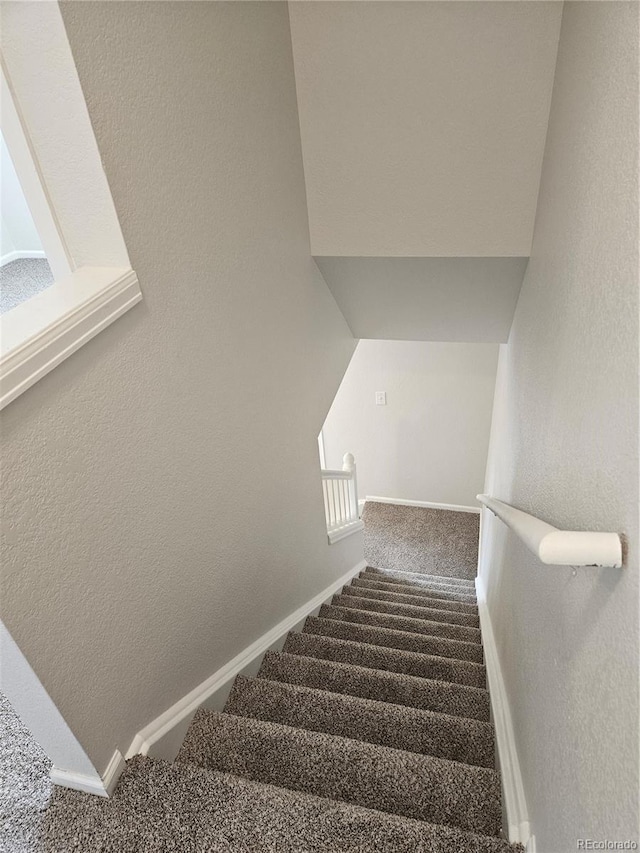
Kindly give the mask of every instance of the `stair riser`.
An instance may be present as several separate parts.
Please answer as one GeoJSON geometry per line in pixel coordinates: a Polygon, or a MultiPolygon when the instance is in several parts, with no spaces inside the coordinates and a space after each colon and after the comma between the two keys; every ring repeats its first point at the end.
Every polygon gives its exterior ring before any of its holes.
{"type": "Polygon", "coordinates": [[[413,709],[396,705],[259,679],[249,679],[239,676],[236,680],[224,710],[228,713],[363,741],[406,751],[433,756],[477,766],[494,767],[494,743],[492,727],[486,723],[413,709]]]}
{"type": "Polygon", "coordinates": [[[458,684],[431,680],[394,672],[370,669],[311,657],[274,652],[266,652],[257,677],[374,700],[488,722],[490,717],[489,697],[487,691],[458,684]]]}
{"type": "Polygon", "coordinates": [[[404,604],[467,614],[478,618],[478,606],[463,602],[428,598],[396,592],[392,592],[363,586],[354,586],[348,585],[342,588],[342,594],[351,595],[404,604]]]}
{"type": "Polygon", "coordinates": [[[498,774],[489,769],[469,766],[361,742],[264,722],[200,711],[196,716],[178,756],[179,760],[262,782],[433,823],[449,825],[480,834],[498,836],[501,825],[500,786],[498,774]]]}
{"type": "Polygon", "coordinates": [[[477,644],[481,644],[481,635],[478,629],[461,626],[451,625],[441,622],[390,614],[377,613],[369,610],[357,609],[352,604],[341,605],[323,605],[318,615],[322,618],[336,618],[351,622],[434,636],[477,644]]]}
{"type": "Polygon", "coordinates": [[[353,579],[351,583],[355,587],[362,587],[381,590],[393,593],[397,591],[401,594],[407,594],[417,596],[465,603],[474,606],[477,604],[475,594],[470,594],[455,592],[449,592],[435,589],[395,583],[388,581],[371,580],[367,578],[358,577],[353,579]]]}
{"type": "Polygon", "coordinates": [[[308,617],[304,624],[303,632],[359,642],[369,643],[387,648],[397,649],[482,664],[483,660],[482,646],[475,643],[470,643],[438,637],[434,637],[386,628],[381,628],[344,621],[333,618],[308,617]]]}
{"type": "Polygon", "coordinates": [[[319,635],[299,633],[291,633],[286,640],[283,651],[293,654],[304,655],[376,669],[412,675],[423,678],[467,685],[480,688],[486,688],[486,676],[484,667],[474,663],[419,654],[362,643],[349,642],[319,635]]]}

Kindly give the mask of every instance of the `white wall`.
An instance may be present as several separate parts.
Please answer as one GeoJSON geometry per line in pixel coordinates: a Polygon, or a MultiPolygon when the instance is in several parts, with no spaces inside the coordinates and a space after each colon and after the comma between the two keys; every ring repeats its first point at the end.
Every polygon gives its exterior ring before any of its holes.
{"type": "Polygon", "coordinates": [[[363,552],[359,535],[329,547],[326,536],[316,438],[354,347],[354,339],[310,256],[291,46],[286,3],[201,3],[115,4],[63,4],[63,14],[101,155],[132,264],[139,278],[145,300],[2,411],[4,532],[2,619],[98,771],[103,771],[115,748],[126,752],[135,733],[278,622],[358,562],[363,552]]]}
{"type": "Polygon", "coordinates": [[[359,494],[444,503],[476,506],[475,496],[482,489],[490,427],[498,349],[498,345],[361,340],[358,345],[323,428],[328,467],[341,467],[343,453],[352,452],[356,458],[359,494]],[[386,391],[387,406],[376,406],[375,391],[386,391]]]}
{"type": "Polygon", "coordinates": [[[490,2],[291,2],[290,9],[313,254],[333,256],[477,257],[529,255],[554,70],[562,4],[558,2],[490,2]]]}
{"type": "Polygon", "coordinates": [[[0,207],[2,218],[2,237],[0,245],[0,259],[15,252],[15,257],[25,254],[32,257],[34,252],[42,252],[42,244],[38,234],[3,136],[0,133],[0,207]]]}
{"type": "Polygon", "coordinates": [[[628,538],[628,556],[623,570],[548,566],[539,563],[501,523],[485,511],[480,574],[489,591],[488,602],[509,698],[531,822],[539,853],[566,853],[577,849],[577,838],[638,841],[638,229],[638,5],[634,3],[566,2],[533,246],[508,345],[502,346],[485,491],[564,529],[618,531],[628,538]]]}

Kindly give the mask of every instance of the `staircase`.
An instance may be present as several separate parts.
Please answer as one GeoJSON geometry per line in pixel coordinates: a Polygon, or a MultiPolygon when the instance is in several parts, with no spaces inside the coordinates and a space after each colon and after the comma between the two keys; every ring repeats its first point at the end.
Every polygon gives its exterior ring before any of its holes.
{"type": "Polygon", "coordinates": [[[145,816],[132,814],[121,823],[134,833],[148,817],[149,802],[156,808],[157,820],[185,839],[183,849],[243,851],[387,851],[397,853],[515,853],[524,849],[501,838],[502,813],[500,779],[494,768],[494,739],[473,581],[367,568],[314,616],[307,619],[302,632],[289,634],[282,652],[267,652],[256,678],[237,676],[223,713],[202,709],[196,713],[173,767],[142,755],[130,761],[113,799],[145,804],[145,816]]]}

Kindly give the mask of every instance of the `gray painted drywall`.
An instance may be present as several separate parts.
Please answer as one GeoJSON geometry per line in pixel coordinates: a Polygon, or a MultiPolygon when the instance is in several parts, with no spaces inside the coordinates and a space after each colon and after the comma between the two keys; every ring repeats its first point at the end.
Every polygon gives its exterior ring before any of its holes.
{"type": "Polygon", "coordinates": [[[403,340],[501,343],[507,341],[528,258],[394,258],[316,257],[316,262],[356,338],[403,340]]]}
{"type": "Polygon", "coordinates": [[[548,566],[538,562],[502,524],[485,511],[480,572],[489,588],[489,607],[509,698],[530,818],[539,853],[565,853],[576,850],[578,838],[640,841],[638,830],[638,188],[638,4],[612,2],[570,2],[565,4],[533,247],[508,344],[501,349],[485,491],[564,529],[619,531],[628,538],[628,556],[623,570],[548,566]]]}
{"type": "Polygon", "coordinates": [[[352,452],[356,458],[359,495],[477,506],[475,498],[482,487],[486,465],[498,352],[498,345],[362,340],[358,345],[323,427],[328,468],[340,468],[344,452],[352,452]],[[375,391],[386,391],[387,406],[375,405],[375,391]]]}
{"type": "Polygon", "coordinates": [[[562,3],[556,2],[480,2],[292,2],[290,11],[313,254],[335,256],[529,256],[555,63],[562,3]]]}
{"type": "Polygon", "coordinates": [[[95,766],[102,772],[116,747],[125,753],[135,733],[258,637],[357,563],[363,553],[360,535],[327,545],[316,438],[356,343],[310,256],[298,122],[287,7],[281,3],[65,3],[63,16],[132,265],[138,274],[145,300],[2,411],[5,536],[2,578],[2,619],[95,766]]]}

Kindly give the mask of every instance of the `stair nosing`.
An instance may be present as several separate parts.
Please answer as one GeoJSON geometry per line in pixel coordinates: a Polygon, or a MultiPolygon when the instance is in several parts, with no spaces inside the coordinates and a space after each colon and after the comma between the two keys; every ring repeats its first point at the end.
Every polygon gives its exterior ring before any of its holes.
{"type": "Polygon", "coordinates": [[[351,585],[356,588],[360,586],[375,589],[383,586],[383,591],[393,592],[385,588],[390,587],[397,587],[401,590],[400,594],[407,594],[411,596],[412,592],[402,593],[402,590],[409,590],[418,591],[418,597],[437,599],[473,605],[477,604],[477,597],[475,592],[471,594],[451,593],[451,595],[456,595],[459,597],[447,597],[448,593],[441,590],[387,582],[370,580],[357,576],[351,580],[351,585]],[[419,593],[437,593],[433,595],[426,594],[422,595],[419,593]],[[467,599],[474,599],[468,602],[467,599]]]}
{"type": "MultiPolygon", "coordinates": [[[[453,601],[449,599],[435,599],[424,596],[416,596],[402,592],[395,592],[366,586],[360,587],[347,584],[342,588],[343,594],[360,594],[365,597],[392,596],[412,599],[414,602],[418,601],[437,602],[441,604],[454,604],[465,606],[451,609],[443,606],[437,606],[426,604],[422,605],[418,604],[414,604],[414,606],[421,606],[433,609],[447,610],[451,612],[465,613],[474,616],[478,616],[478,605],[470,602],[453,601]],[[376,593],[379,595],[367,596],[367,593],[376,593]],[[355,592],[345,592],[345,590],[354,590],[355,592]]],[[[387,600],[398,603],[407,603],[411,604],[412,602],[403,602],[393,598],[389,599],[379,598],[379,600],[387,600]]]]}
{"type": "MultiPolygon", "coordinates": [[[[426,623],[434,628],[441,625],[450,628],[458,628],[467,629],[478,632],[478,640],[462,639],[454,637],[445,637],[436,633],[432,635],[418,631],[412,632],[408,628],[392,630],[400,630],[410,633],[415,633],[419,635],[439,637],[440,635],[444,639],[450,639],[482,646],[480,629],[473,626],[469,626],[417,617],[413,617],[406,615],[388,613],[362,608],[350,607],[340,604],[331,604],[322,605],[320,613],[324,607],[329,607],[348,612],[365,613],[380,617],[387,617],[401,619],[408,619],[420,623],[426,623]]],[[[391,626],[371,626],[389,628],[391,626]]],[[[357,622],[354,624],[369,624],[357,622]]],[[[347,619],[342,621],[351,621],[347,619]]]]}
{"type": "MultiPolygon", "coordinates": [[[[426,687],[431,686],[433,690],[450,691],[454,694],[458,694],[459,698],[466,697],[470,700],[475,693],[478,701],[485,703],[486,720],[475,716],[470,716],[468,712],[455,714],[411,704],[407,702],[401,702],[384,699],[373,700],[421,710],[429,710],[447,715],[477,720],[481,722],[490,722],[491,710],[489,692],[487,688],[478,686],[390,670],[380,669],[327,658],[317,658],[310,655],[298,654],[293,652],[271,650],[264,655],[271,655],[293,660],[300,659],[302,668],[309,661],[314,661],[326,667],[340,671],[349,670],[361,671],[364,676],[369,675],[382,681],[394,682],[394,678],[406,679],[416,682],[415,686],[419,688],[424,681],[426,687]]],[[[262,666],[255,677],[270,680],[278,680],[291,685],[299,682],[288,680],[287,675],[277,679],[262,673],[262,666]]],[[[352,693],[347,689],[340,691],[334,690],[326,686],[319,688],[327,691],[362,698],[356,693],[352,693]]]]}
{"type": "MultiPolygon", "coordinates": [[[[454,731],[466,726],[477,727],[474,737],[490,736],[491,744],[491,761],[495,747],[495,738],[494,727],[490,722],[448,714],[442,712],[399,705],[369,698],[336,693],[332,691],[268,679],[261,679],[238,675],[234,681],[234,685],[227,704],[233,699],[235,689],[243,690],[243,685],[250,685],[255,682],[274,684],[282,692],[290,692],[308,696],[311,700],[320,698],[320,694],[325,694],[336,706],[352,704],[354,712],[358,714],[358,709],[366,709],[384,716],[384,711],[389,707],[391,715],[402,713],[417,720],[422,719],[424,727],[449,727],[454,731]]],[[[475,763],[471,761],[440,756],[430,752],[422,752],[410,749],[406,746],[391,746],[363,737],[354,737],[338,734],[337,737],[344,737],[366,743],[370,743],[420,755],[443,758],[447,760],[475,767],[490,767],[490,765],[475,763]]],[[[225,704],[224,713],[269,722],[274,722],[294,728],[334,735],[324,729],[309,728],[305,725],[266,719],[249,714],[243,714],[233,710],[228,710],[225,704]]]]}
{"type": "MultiPolygon", "coordinates": [[[[347,599],[355,604],[365,601],[372,605],[392,605],[398,607],[411,608],[412,612],[417,611],[421,612],[426,611],[434,615],[432,621],[440,621],[445,624],[466,626],[466,622],[452,622],[447,619],[443,619],[439,620],[435,618],[435,614],[440,614],[446,616],[459,618],[471,618],[478,622],[478,625],[467,626],[480,630],[479,623],[479,615],[456,610],[452,611],[441,608],[425,607],[400,601],[389,600],[382,598],[350,593],[345,593],[344,589],[334,594],[333,598],[338,597],[347,599]]],[[[360,609],[371,610],[371,612],[387,612],[375,610],[372,606],[358,608],[357,606],[352,609],[360,609]]],[[[420,618],[419,615],[414,618],[420,618]]]]}
{"type": "Polygon", "coordinates": [[[424,578],[427,579],[433,579],[447,583],[450,582],[454,584],[463,584],[473,588],[475,587],[475,578],[457,578],[453,576],[444,576],[434,575],[430,573],[412,572],[407,572],[397,569],[385,569],[368,565],[361,571],[366,572],[370,571],[374,574],[379,572],[381,577],[387,574],[391,576],[406,575],[410,578],[414,577],[418,579],[424,578]]]}
{"type": "MultiPolygon", "coordinates": [[[[469,661],[460,661],[455,659],[387,647],[386,651],[396,656],[409,656],[408,660],[414,659],[414,661],[427,659],[434,662],[434,665],[443,664],[453,665],[460,664],[481,675],[484,686],[453,680],[449,678],[436,678],[425,676],[417,676],[413,673],[400,670],[388,669],[383,671],[395,672],[401,674],[413,675],[419,677],[451,683],[461,684],[487,690],[486,669],[484,665],[469,661]]],[[[362,647],[364,651],[371,648],[381,650],[386,648],[358,641],[341,639],[324,635],[296,632],[290,632],[283,648],[286,652],[286,645],[290,638],[296,635],[311,638],[318,638],[338,645],[337,648],[345,648],[352,644],[362,647]]],[[[379,667],[368,667],[364,664],[356,664],[372,669],[379,669],[379,667]]],[[[333,660],[333,658],[317,658],[321,660],[333,660]]],[[[314,655],[299,655],[309,657],[314,657],[314,655]]]]}
{"type": "MultiPolygon", "coordinates": [[[[483,651],[482,645],[438,636],[421,634],[408,631],[402,631],[381,626],[372,626],[343,620],[309,616],[305,621],[302,633],[317,635],[317,632],[307,630],[307,625],[315,623],[309,620],[315,620],[327,622],[335,622],[342,625],[352,626],[355,628],[370,629],[421,638],[433,640],[445,643],[458,643],[470,646],[479,646],[481,651],[483,651]]],[[[452,655],[435,655],[444,659],[470,663],[474,663],[484,666],[484,655],[483,662],[462,658],[457,658],[452,655]]],[[[404,651],[414,651],[416,650],[404,649],[395,646],[388,646],[377,643],[368,643],[364,639],[364,643],[381,648],[404,651]]],[[[416,652],[420,654],[431,654],[427,652],[416,652]]],[[[320,634],[323,637],[328,635],[320,634]]]]}
{"type": "MultiPolygon", "coordinates": [[[[392,792],[391,777],[386,776],[384,786],[376,789],[374,782],[379,781],[380,768],[402,768],[404,789],[408,788],[410,779],[424,775],[419,791],[424,792],[427,779],[449,779],[455,784],[449,790],[456,792],[452,804],[445,799],[404,801],[403,810],[397,810],[397,804],[387,809],[389,813],[454,827],[479,835],[499,838],[500,816],[500,775],[495,769],[467,764],[449,759],[420,754],[322,732],[310,731],[281,724],[216,712],[201,708],[196,713],[176,761],[190,761],[196,765],[216,770],[226,769],[235,754],[241,759],[248,754],[243,744],[254,737],[272,752],[275,743],[286,744],[285,752],[292,754],[312,755],[316,749],[322,766],[329,768],[340,763],[337,756],[351,755],[353,760],[364,763],[366,775],[353,776],[346,788],[334,778],[324,780],[322,773],[312,773],[308,765],[301,764],[303,773],[295,786],[283,763],[275,767],[264,764],[265,754],[260,750],[257,768],[243,764],[244,777],[314,794],[343,802],[362,804],[362,795],[370,796],[372,792],[392,792]],[[210,746],[207,754],[198,753],[198,742],[207,744],[212,727],[221,730],[219,740],[226,737],[226,755],[216,764],[216,746],[210,746]],[[478,805],[470,812],[463,809],[463,790],[478,792],[485,788],[492,796],[483,809],[478,805]],[[265,779],[262,771],[268,768],[272,778],[265,779]],[[436,819],[446,814],[448,822],[436,819]]],[[[374,807],[381,811],[386,801],[378,798],[374,807]]]]}

